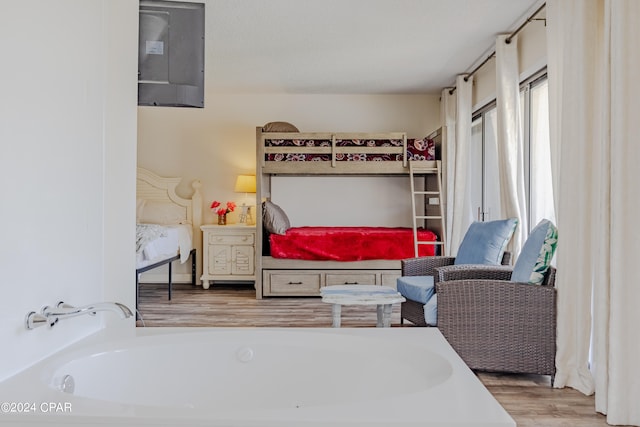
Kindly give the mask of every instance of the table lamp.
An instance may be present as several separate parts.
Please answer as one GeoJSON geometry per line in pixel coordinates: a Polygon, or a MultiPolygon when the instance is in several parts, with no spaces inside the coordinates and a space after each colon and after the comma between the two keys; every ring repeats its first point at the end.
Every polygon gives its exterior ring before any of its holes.
{"type": "Polygon", "coordinates": [[[244,200],[241,206],[242,210],[239,217],[239,223],[249,225],[253,222],[251,212],[251,206],[246,205],[246,201],[249,193],[256,193],[256,179],[255,175],[238,175],[236,181],[234,191],[240,193],[245,193],[244,200]]]}

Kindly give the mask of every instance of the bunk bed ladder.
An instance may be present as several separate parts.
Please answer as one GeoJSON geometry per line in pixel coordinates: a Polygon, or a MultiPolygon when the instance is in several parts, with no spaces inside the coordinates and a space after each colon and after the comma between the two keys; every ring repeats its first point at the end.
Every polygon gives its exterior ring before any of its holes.
{"type": "Polygon", "coordinates": [[[432,245],[436,246],[435,254],[444,255],[444,247],[445,235],[443,203],[442,195],[441,166],[441,161],[430,162],[418,161],[409,161],[409,167],[412,202],[414,246],[415,256],[418,257],[420,245],[432,245]],[[438,237],[438,241],[420,241],[418,234],[418,227],[422,227],[434,231],[438,237]],[[420,189],[416,189],[416,177],[424,178],[423,185],[420,189]],[[421,199],[423,203],[419,205],[416,199],[421,199]]]}

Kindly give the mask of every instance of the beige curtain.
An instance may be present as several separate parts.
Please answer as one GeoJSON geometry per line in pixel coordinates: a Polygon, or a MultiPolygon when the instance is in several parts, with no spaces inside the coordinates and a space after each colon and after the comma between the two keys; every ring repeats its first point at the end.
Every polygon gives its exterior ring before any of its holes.
{"type": "Polygon", "coordinates": [[[455,147],[456,101],[456,92],[448,88],[444,88],[441,94],[441,113],[442,125],[441,123],[443,170],[443,184],[445,220],[445,256],[451,255],[451,241],[453,221],[453,210],[449,207],[453,205],[455,181],[455,161],[456,151],[455,147]]]}
{"type": "Polygon", "coordinates": [[[596,391],[596,411],[607,414],[607,423],[640,425],[640,341],[638,337],[640,289],[636,265],[640,256],[640,237],[636,216],[640,209],[639,187],[636,183],[640,182],[640,145],[637,141],[637,123],[640,116],[640,87],[636,77],[640,64],[640,3],[636,0],[548,0],[547,5],[550,115],[554,162],[557,166],[559,248],[558,255],[558,342],[556,387],[570,386],[588,394],[596,391]],[[592,359],[589,365],[590,334],[593,338],[592,359]]]}
{"type": "Polygon", "coordinates": [[[597,93],[588,87],[598,79],[591,64],[584,70],[576,71],[590,61],[595,35],[591,28],[592,23],[588,16],[581,16],[576,9],[583,0],[552,0],[547,3],[547,39],[550,115],[550,138],[552,149],[552,164],[557,163],[557,217],[559,233],[559,244],[557,257],[558,319],[557,373],[554,386],[559,387],[569,386],[588,394],[594,393],[594,385],[588,366],[591,326],[591,299],[594,277],[592,253],[597,247],[592,231],[596,231],[598,222],[594,187],[599,182],[590,175],[592,164],[599,156],[592,149],[598,146],[598,139],[589,128],[597,107],[602,105],[597,93]],[[567,26],[567,20],[571,20],[573,25],[567,26]]]}
{"type": "Polygon", "coordinates": [[[496,45],[496,79],[497,131],[498,166],[500,179],[500,192],[501,210],[503,218],[518,218],[519,224],[509,244],[509,248],[515,260],[518,255],[522,245],[528,233],[527,226],[527,213],[525,195],[524,144],[521,117],[517,36],[513,37],[510,43],[506,43],[507,35],[497,36],[496,45]]]}
{"type": "Polygon", "coordinates": [[[452,213],[449,251],[450,255],[455,256],[466,231],[474,219],[470,201],[470,192],[469,183],[470,177],[468,172],[471,140],[472,96],[473,77],[468,77],[466,82],[465,75],[458,75],[456,82],[456,93],[455,148],[454,166],[455,180],[451,189],[452,199],[448,202],[449,209],[452,213]]]}

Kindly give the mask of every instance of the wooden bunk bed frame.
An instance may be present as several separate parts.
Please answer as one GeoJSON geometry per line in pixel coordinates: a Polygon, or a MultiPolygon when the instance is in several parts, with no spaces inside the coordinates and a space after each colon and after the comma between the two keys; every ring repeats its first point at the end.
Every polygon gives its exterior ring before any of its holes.
{"type": "MultiPolygon", "coordinates": [[[[327,133],[263,132],[262,127],[256,127],[257,155],[257,177],[256,194],[258,203],[270,199],[271,185],[271,176],[276,175],[303,176],[326,175],[377,176],[409,175],[409,159],[407,153],[407,138],[405,133],[398,132],[388,133],[327,133]],[[294,153],[320,154],[330,157],[329,161],[271,161],[265,159],[265,155],[276,154],[286,155],[294,153]],[[402,140],[401,146],[337,146],[336,141],[354,139],[366,140],[371,139],[402,140]],[[401,160],[389,161],[337,161],[340,154],[390,154],[401,160]],[[270,140],[331,140],[330,146],[272,146],[266,142],[270,140]]],[[[327,285],[348,284],[371,284],[395,287],[397,278],[401,275],[401,260],[327,261],[316,261],[293,259],[280,259],[263,255],[265,233],[263,229],[262,210],[260,204],[257,209],[256,232],[256,276],[255,287],[257,300],[267,296],[318,296],[320,288],[327,285]]],[[[434,169],[440,160],[412,160],[411,163],[434,169]]],[[[443,232],[438,225],[429,224],[425,221],[424,226],[433,230],[440,236],[444,236],[443,232]]],[[[425,176],[425,186],[430,185],[435,176],[425,176]]]]}
{"type": "MultiPolygon", "coordinates": [[[[184,210],[184,220],[192,226],[192,244],[193,248],[190,253],[191,261],[191,281],[192,285],[198,284],[202,273],[202,264],[198,257],[202,250],[202,242],[200,226],[202,225],[202,196],[200,190],[202,185],[199,180],[195,180],[190,184],[194,191],[191,199],[186,199],[177,195],[176,188],[183,179],[179,177],[161,177],[146,169],[138,167],[137,171],[136,194],[137,199],[175,204],[184,210]]],[[[172,286],[172,262],[181,258],[179,254],[149,265],[136,269],[136,310],[138,306],[139,274],[168,264],[168,299],[171,300],[172,286]]]]}

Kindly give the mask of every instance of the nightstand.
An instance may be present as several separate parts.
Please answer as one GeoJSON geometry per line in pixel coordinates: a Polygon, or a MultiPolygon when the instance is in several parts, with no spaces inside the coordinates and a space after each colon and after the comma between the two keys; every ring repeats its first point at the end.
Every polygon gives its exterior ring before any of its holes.
{"type": "Polygon", "coordinates": [[[255,226],[239,225],[204,225],[200,227],[203,233],[203,274],[201,278],[204,289],[208,289],[214,280],[226,281],[255,281],[255,252],[256,230],[255,226]]]}

